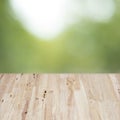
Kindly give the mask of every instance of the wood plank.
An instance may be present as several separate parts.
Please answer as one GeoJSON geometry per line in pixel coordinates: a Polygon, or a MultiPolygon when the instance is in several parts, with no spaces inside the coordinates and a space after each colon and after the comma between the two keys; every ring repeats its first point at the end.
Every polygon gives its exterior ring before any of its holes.
{"type": "Polygon", "coordinates": [[[34,74],[0,74],[0,120],[120,120],[120,74],[34,74]]]}

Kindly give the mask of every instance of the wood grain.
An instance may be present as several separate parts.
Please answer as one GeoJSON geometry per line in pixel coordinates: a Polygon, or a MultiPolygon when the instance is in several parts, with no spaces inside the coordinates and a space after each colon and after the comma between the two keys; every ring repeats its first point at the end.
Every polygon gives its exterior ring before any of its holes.
{"type": "Polygon", "coordinates": [[[120,120],[120,74],[0,74],[0,120],[120,120]]]}

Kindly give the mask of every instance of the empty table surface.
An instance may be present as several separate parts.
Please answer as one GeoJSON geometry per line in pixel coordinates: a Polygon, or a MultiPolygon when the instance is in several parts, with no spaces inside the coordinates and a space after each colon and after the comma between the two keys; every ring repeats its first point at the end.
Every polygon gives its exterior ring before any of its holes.
{"type": "Polygon", "coordinates": [[[120,74],[0,74],[0,120],[120,120],[120,74]]]}

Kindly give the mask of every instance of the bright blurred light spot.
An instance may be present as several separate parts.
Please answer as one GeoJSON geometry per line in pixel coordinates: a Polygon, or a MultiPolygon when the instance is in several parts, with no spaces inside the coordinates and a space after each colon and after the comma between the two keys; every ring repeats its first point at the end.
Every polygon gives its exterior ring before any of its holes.
{"type": "Polygon", "coordinates": [[[113,15],[115,11],[115,5],[113,0],[87,0],[87,13],[89,17],[96,21],[108,21],[113,15]]]}
{"type": "Polygon", "coordinates": [[[107,21],[113,16],[115,9],[114,1],[112,0],[10,0],[13,9],[16,13],[16,14],[20,19],[24,25],[28,30],[29,31],[35,35],[46,40],[50,40],[60,34],[68,25],[78,21],[83,18],[86,17],[87,17],[95,21],[102,22],[107,21]]]}
{"type": "Polygon", "coordinates": [[[104,22],[110,20],[113,15],[115,11],[115,5],[114,0],[70,0],[73,2],[70,6],[69,8],[70,12],[74,14],[75,15],[77,16],[74,16],[74,20],[73,21],[77,19],[78,19],[79,21],[78,16],[81,18],[84,18],[85,17],[89,18],[94,21],[99,22],[104,22]]]}
{"type": "Polygon", "coordinates": [[[43,38],[44,39],[50,39],[54,37],[60,33],[64,28],[65,21],[65,17],[66,1],[68,0],[11,0],[11,4],[14,10],[18,16],[22,20],[24,25],[26,26],[28,30],[39,37],[43,38]]]}

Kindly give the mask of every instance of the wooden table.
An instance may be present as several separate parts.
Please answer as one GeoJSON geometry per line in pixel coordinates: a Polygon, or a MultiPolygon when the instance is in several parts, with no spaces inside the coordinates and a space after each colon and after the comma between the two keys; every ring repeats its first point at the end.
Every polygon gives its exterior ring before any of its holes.
{"type": "Polygon", "coordinates": [[[0,74],[0,120],[120,120],[120,74],[0,74]]]}

